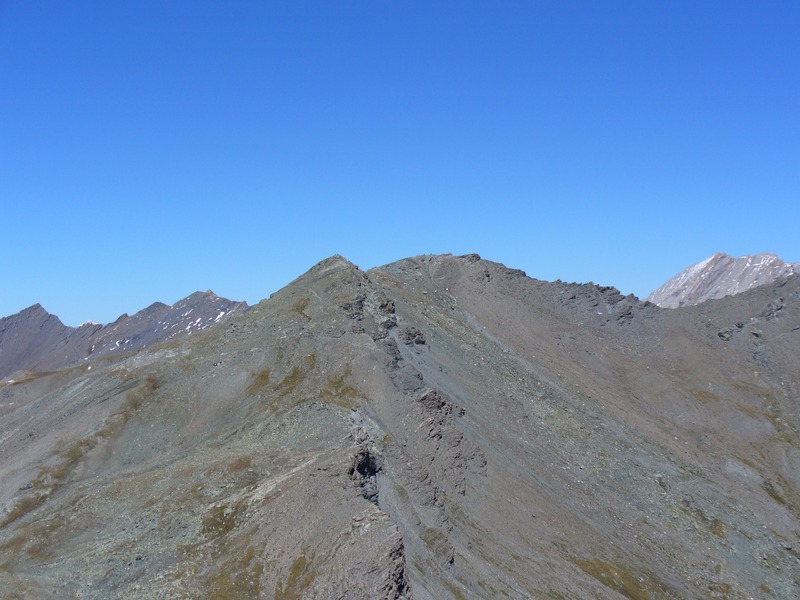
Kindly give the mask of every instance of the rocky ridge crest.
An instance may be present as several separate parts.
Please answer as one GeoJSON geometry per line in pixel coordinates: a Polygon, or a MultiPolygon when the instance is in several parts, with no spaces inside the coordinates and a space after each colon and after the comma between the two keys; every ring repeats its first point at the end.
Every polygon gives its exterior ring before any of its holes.
{"type": "Polygon", "coordinates": [[[0,318],[0,377],[6,377],[17,371],[44,371],[58,369],[114,354],[135,352],[156,344],[178,339],[216,324],[246,309],[247,303],[231,301],[218,296],[210,291],[196,292],[170,306],[157,302],[131,316],[124,314],[112,323],[105,325],[90,322],[77,327],[70,327],[63,324],[58,317],[48,313],[39,303],[8,317],[0,318]]]}

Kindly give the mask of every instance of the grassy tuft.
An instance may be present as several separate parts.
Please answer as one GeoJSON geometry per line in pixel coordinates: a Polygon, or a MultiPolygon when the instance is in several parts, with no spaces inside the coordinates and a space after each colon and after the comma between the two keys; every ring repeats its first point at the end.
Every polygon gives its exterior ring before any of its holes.
{"type": "Polygon", "coordinates": [[[305,310],[310,303],[310,298],[302,298],[295,302],[292,307],[292,310],[300,315],[309,322],[312,319],[306,314],[305,310]]]}
{"type": "Polygon", "coordinates": [[[213,600],[234,600],[242,598],[261,598],[261,579],[264,568],[263,564],[259,562],[254,563],[255,553],[254,548],[250,545],[241,557],[236,556],[225,562],[221,569],[206,579],[206,598],[213,600]]]}
{"type": "Polygon", "coordinates": [[[235,507],[222,504],[213,507],[203,516],[202,533],[207,539],[212,540],[227,534],[235,528],[241,515],[241,507],[238,503],[235,507]]]}
{"type": "Polygon", "coordinates": [[[316,573],[310,567],[314,557],[313,553],[307,559],[304,550],[293,563],[286,584],[285,588],[279,583],[275,593],[275,600],[299,600],[304,597],[304,593],[310,586],[316,577],[316,573]]]}
{"type": "Polygon", "coordinates": [[[635,575],[624,566],[611,564],[600,559],[587,559],[571,558],[572,562],[584,572],[605,586],[632,600],[650,600],[652,593],[657,597],[671,597],[665,585],[654,578],[646,574],[635,575]]]}
{"type": "Polygon", "coordinates": [[[271,373],[270,369],[264,369],[258,373],[246,391],[247,395],[255,395],[269,386],[270,382],[271,373]]]}

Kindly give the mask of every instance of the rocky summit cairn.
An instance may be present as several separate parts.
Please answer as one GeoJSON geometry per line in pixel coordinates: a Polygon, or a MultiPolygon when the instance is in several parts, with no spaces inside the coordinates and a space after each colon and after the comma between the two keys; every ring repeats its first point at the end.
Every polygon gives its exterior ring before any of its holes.
{"type": "Polygon", "coordinates": [[[683,306],[695,305],[710,299],[716,299],[742,292],[800,272],[800,263],[786,263],[774,254],[759,254],[735,258],[725,253],[716,253],[710,257],[689,267],[669,280],[645,299],[664,308],[677,308],[683,306]]]}

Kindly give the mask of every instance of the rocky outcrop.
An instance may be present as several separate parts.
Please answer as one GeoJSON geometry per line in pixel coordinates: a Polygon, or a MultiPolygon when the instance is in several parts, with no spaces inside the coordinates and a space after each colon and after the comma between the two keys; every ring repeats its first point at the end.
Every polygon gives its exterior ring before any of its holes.
{"type": "Polygon", "coordinates": [[[698,304],[710,299],[716,299],[739,293],[758,286],[767,284],[800,272],[800,263],[786,263],[773,254],[761,254],[736,258],[723,253],[717,253],[702,261],[689,267],[668,281],[648,296],[647,300],[664,308],[674,308],[698,304]]]}

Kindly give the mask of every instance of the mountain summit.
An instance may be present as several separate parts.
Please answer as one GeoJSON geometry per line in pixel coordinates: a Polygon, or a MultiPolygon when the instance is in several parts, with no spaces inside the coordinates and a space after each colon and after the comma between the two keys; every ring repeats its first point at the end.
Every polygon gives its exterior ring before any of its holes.
{"type": "Polygon", "coordinates": [[[647,300],[664,308],[674,308],[698,304],[710,299],[716,299],[742,292],[800,272],[800,263],[786,263],[774,254],[761,254],[744,256],[736,258],[724,253],[716,253],[708,258],[689,267],[672,278],[648,296],[647,300]]]}

